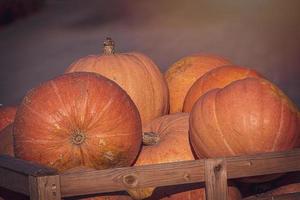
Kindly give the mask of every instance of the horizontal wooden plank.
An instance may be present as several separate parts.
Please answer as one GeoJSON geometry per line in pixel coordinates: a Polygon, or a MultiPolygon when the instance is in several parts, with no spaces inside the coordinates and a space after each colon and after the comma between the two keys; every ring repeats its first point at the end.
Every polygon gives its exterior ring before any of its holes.
{"type": "Polygon", "coordinates": [[[29,195],[29,185],[28,176],[26,175],[15,172],[8,169],[6,169],[0,168],[0,187],[8,189],[12,191],[18,192],[24,194],[29,195]]]}
{"type": "Polygon", "coordinates": [[[57,171],[54,169],[29,161],[18,159],[8,155],[0,155],[0,169],[5,169],[21,174],[29,176],[38,176],[53,175],[57,174],[57,171]]]}
{"type": "Polygon", "coordinates": [[[276,196],[272,195],[263,195],[265,194],[260,195],[256,195],[245,198],[242,200],[299,200],[300,198],[300,193],[290,193],[288,194],[284,194],[276,196]]]}
{"type": "MultiPolygon", "coordinates": [[[[76,173],[61,174],[60,178],[61,186],[62,197],[83,194],[89,194],[105,192],[111,192],[125,190],[130,188],[154,187],[180,184],[200,182],[204,182],[204,160],[199,160],[195,161],[189,161],[169,163],[154,165],[150,165],[135,167],[120,168],[76,173]]],[[[227,168],[227,174],[228,178],[235,178],[285,172],[300,171],[300,149],[295,149],[293,150],[284,152],[268,153],[246,156],[230,157],[226,158],[227,168]]]]}
{"type": "Polygon", "coordinates": [[[300,171],[300,148],[288,151],[278,152],[260,154],[254,155],[244,156],[230,157],[226,158],[227,162],[227,173],[229,178],[239,178],[253,176],[272,174],[277,173],[297,171],[300,171]]]}
{"type": "Polygon", "coordinates": [[[160,186],[173,185],[179,183],[188,183],[197,182],[200,180],[204,181],[204,160],[199,160],[195,161],[190,161],[178,162],[155,165],[148,165],[136,167],[119,168],[103,170],[98,170],[85,172],[61,174],[60,178],[61,188],[62,197],[84,194],[91,194],[95,193],[119,191],[131,188],[136,188],[152,186],[160,186]]]}
{"type": "Polygon", "coordinates": [[[53,175],[57,174],[56,170],[36,164],[35,163],[26,161],[19,159],[6,155],[1,155],[0,158],[0,187],[1,187],[17,192],[24,194],[29,195],[29,176],[36,177],[42,176],[53,175]]]}

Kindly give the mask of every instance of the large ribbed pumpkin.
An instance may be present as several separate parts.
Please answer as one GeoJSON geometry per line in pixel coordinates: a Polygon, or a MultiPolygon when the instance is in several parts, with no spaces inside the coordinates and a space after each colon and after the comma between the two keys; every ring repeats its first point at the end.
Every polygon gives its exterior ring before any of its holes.
{"type": "Polygon", "coordinates": [[[92,55],[84,57],[72,63],[66,71],[66,73],[79,71],[96,72],[116,82],[125,90],[135,103],[140,113],[143,125],[147,124],[155,118],[163,115],[167,113],[169,108],[168,103],[168,92],[167,85],[159,69],[151,59],[144,55],[136,52],[126,53],[114,53],[114,44],[109,37],[104,44],[104,51],[102,55],[92,55]]]}
{"type": "Polygon", "coordinates": [[[84,72],[77,72],[63,75],[49,81],[45,82],[27,93],[18,109],[15,120],[13,130],[16,156],[25,160],[30,160],[58,169],[60,172],[77,166],[84,166],[97,169],[103,169],[113,167],[130,166],[135,159],[140,148],[142,134],[140,117],[136,107],[125,91],[112,81],[100,75],[94,73],[84,72]]]}
{"type": "Polygon", "coordinates": [[[165,76],[168,86],[169,90],[170,108],[170,113],[182,112],[184,100],[186,95],[188,91],[195,81],[207,72],[217,67],[232,64],[226,59],[218,56],[201,54],[202,55],[194,55],[185,57],[181,59],[169,67],[169,69],[165,72],[165,76]]]}
{"type": "Polygon", "coordinates": [[[297,118],[297,108],[286,95],[273,84],[267,80],[254,78],[246,78],[246,79],[235,81],[222,89],[215,89],[206,93],[195,104],[192,110],[190,118],[190,135],[191,141],[196,153],[210,158],[217,157],[250,154],[288,150],[294,147],[298,138],[300,133],[300,129],[297,118]]]}
{"type": "Polygon", "coordinates": [[[224,66],[216,68],[208,72],[198,79],[192,86],[188,92],[185,98],[183,110],[185,112],[191,112],[192,108],[192,107],[197,100],[204,94],[209,91],[216,88],[222,88],[234,81],[242,79],[249,77],[260,77],[260,76],[256,71],[243,67],[231,65],[227,65],[229,66],[224,66]]]}
{"type": "Polygon", "coordinates": [[[14,121],[15,116],[17,108],[18,107],[12,106],[0,106],[0,132],[3,129],[8,125],[14,121]]]}

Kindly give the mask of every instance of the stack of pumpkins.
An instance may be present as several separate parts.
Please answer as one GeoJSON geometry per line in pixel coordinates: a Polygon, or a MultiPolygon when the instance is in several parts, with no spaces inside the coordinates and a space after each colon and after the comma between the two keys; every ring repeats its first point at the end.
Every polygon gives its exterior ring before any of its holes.
{"type": "MultiPolygon", "coordinates": [[[[14,155],[20,159],[29,160],[55,168],[62,173],[82,168],[104,169],[108,168],[192,160],[198,158],[209,158],[251,154],[287,150],[299,146],[300,130],[298,109],[285,94],[272,83],[253,70],[235,65],[222,57],[202,54],[185,57],[173,64],[163,76],[159,69],[150,58],[140,53],[114,53],[114,42],[109,37],[104,43],[104,51],[102,55],[92,55],[79,59],[69,66],[64,74],[42,84],[28,92],[19,106],[12,127],[14,143],[14,155]]],[[[127,191],[131,195],[111,196],[101,196],[87,199],[161,199],[180,200],[205,199],[205,188],[197,185],[197,187],[181,189],[172,187],[160,188],[142,188],[127,191]]],[[[238,189],[230,183],[228,194],[231,200],[242,199],[238,189]]],[[[247,179],[243,181],[265,181],[275,177],[266,176],[247,179]]]]}

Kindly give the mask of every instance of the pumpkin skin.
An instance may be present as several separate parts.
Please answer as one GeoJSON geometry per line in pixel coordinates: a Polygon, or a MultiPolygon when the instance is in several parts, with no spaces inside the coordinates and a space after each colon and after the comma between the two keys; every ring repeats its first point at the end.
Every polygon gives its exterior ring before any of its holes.
{"type": "Polygon", "coordinates": [[[143,126],[145,125],[157,117],[167,114],[169,108],[168,93],[167,85],[162,74],[159,69],[151,59],[144,55],[136,52],[126,53],[114,53],[114,45],[110,39],[108,39],[105,44],[104,49],[104,53],[101,55],[91,55],[80,59],[72,63],[66,71],[66,73],[81,71],[93,72],[98,73],[114,81],[122,87],[128,94],[136,105],[140,113],[143,126]]]}
{"type": "Polygon", "coordinates": [[[12,106],[0,106],[0,131],[2,130],[8,125],[14,121],[15,116],[17,108],[18,107],[12,106]]]}
{"type": "Polygon", "coordinates": [[[224,58],[212,55],[199,54],[201,55],[194,55],[185,57],[181,59],[169,67],[165,74],[165,78],[167,82],[169,90],[170,106],[170,113],[182,112],[184,100],[187,93],[196,80],[202,76],[207,72],[217,67],[231,64],[231,62],[224,58]]]}
{"type": "Polygon", "coordinates": [[[204,94],[209,91],[216,88],[223,88],[227,85],[234,81],[242,79],[249,77],[263,77],[256,72],[256,71],[243,67],[232,65],[227,65],[229,66],[224,66],[216,68],[212,70],[211,70],[198,79],[192,86],[188,92],[185,98],[183,110],[185,112],[191,112],[192,108],[192,107],[197,100],[204,94]]]}
{"type": "Polygon", "coordinates": [[[230,156],[287,150],[294,147],[299,136],[300,129],[297,119],[297,108],[275,85],[264,79],[246,78],[246,79],[235,81],[222,89],[215,89],[206,93],[195,104],[191,113],[190,120],[190,135],[191,141],[196,153],[210,158],[226,156],[230,156]]]}
{"type": "Polygon", "coordinates": [[[136,107],[128,95],[114,82],[100,75],[94,73],[82,72],[77,72],[63,75],[42,84],[27,93],[18,109],[15,120],[13,130],[16,157],[26,160],[30,160],[55,168],[59,171],[63,171],[78,166],[83,166],[98,169],[104,169],[113,167],[130,166],[135,159],[138,153],[141,143],[142,132],[140,116],[136,107]]]}

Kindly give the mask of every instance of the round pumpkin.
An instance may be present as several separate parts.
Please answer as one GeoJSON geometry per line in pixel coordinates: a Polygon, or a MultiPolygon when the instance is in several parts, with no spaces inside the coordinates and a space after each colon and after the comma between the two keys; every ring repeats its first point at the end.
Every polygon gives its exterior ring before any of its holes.
{"type": "Polygon", "coordinates": [[[114,48],[114,43],[109,37],[104,44],[104,50],[102,55],[91,55],[80,59],[72,63],[66,71],[66,73],[81,71],[93,72],[98,73],[114,81],[122,87],[128,94],[136,105],[140,113],[143,126],[144,126],[155,118],[163,115],[167,113],[169,108],[168,101],[168,92],[167,85],[159,69],[151,59],[144,55],[136,52],[126,53],[115,53],[114,48]]]}
{"type": "Polygon", "coordinates": [[[98,169],[102,169],[114,167],[128,166],[132,164],[136,157],[140,148],[142,137],[142,132],[140,116],[136,107],[125,91],[112,81],[100,75],[94,73],[84,72],[77,72],[63,75],[46,82],[28,92],[22,102],[18,109],[15,120],[13,130],[16,157],[26,160],[30,160],[55,168],[62,171],[79,166],[83,166],[98,169]]]}
{"type": "MultiPolygon", "coordinates": [[[[188,131],[189,125],[189,114],[185,113],[177,113],[175,114],[167,115],[157,118],[154,120],[144,128],[143,139],[143,143],[144,145],[141,152],[134,166],[138,166],[150,164],[155,164],[172,162],[188,160],[195,160],[189,143],[188,131]]],[[[155,188],[142,188],[144,189],[130,190],[128,191],[134,199],[143,199],[151,195],[155,188]]]]}
{"type": "Polygon", "coordinates": [[[14,120],[17,108],[18,107],[12,106],[0,106],[0,131],[4,129],[7,125],[11,124],[14,120]]]}
{"type": "Polygon", "coordinates": [[[222,89],[215,89],[208,92],[199,99],[195,104],[192,110],[190,118],[190,134],[191,142],[197,154],[211,158],[215,157],[230,156],[287,150],[292,148],[296,145],[296,141],[299,136],[300,131],[300,127],[297,121],[297,108],[286,95],[273,84],[267,80],[254,78],[246,78],[246,79],[235,81],[222,89]]]}
{"type": "Polygon", "coordinates": [[[195,81],[202,76],[207,72],[217,67],[231,64],[231,62],[224,58],[213,55],[209,55],[201,54],[199,55],[194,55],[185,57],[181,59],[169,67],[165,73],[165,77],[168,85],[169,90],[170,106],[170,113],[182,112],[184,100],[188,91],[195,81]]]}
{"type": "Polygon", "coordinates": [[[209,91],[216,88],[222,88],[234,81],[242,79],[249,77],[261,77],[256,71],[243,67],[232,65],[227,65],[229,66],[224,66],[216,68],[208,72],[198,79],[192,86],[189,90],[185,98],[183,110],[185,112],[191,112],[192,108],[192,107],[197,100],[204,94],[209,91]]]}

